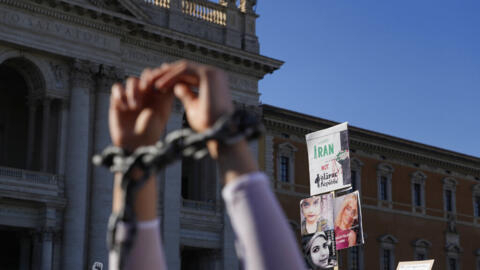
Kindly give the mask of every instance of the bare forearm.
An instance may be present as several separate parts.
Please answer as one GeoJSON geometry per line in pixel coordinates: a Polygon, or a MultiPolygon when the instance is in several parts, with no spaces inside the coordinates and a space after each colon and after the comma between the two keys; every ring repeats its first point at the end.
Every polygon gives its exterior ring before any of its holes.
{"type": "Polygon", "coordinates": [[[242,175],[257,171],[258,171],[258,167],[252,153],[251,152],[246,141],[242,140],[234,145],[228,146],[218,146],[218,162],[220,170],[221,177],[223,180],[225,185],[237,179],[242,175]]]}
{"type": "MultiPolygon", "coordinates": [[[[155,177],[153,174],[142,187],[138,191],[136,197],[134,209],[138,221],[146,221],[155,219],[157,215],[156,211],[157,191],[155,177]]],[[[122,174],[118,173],[115,176],[114,184],[113,197],[113,203],[112,212],[118,213],[121,209],[123,205],[121,198],[121,194],[122,194],[120,185],[122,176],[122,174]]]]}

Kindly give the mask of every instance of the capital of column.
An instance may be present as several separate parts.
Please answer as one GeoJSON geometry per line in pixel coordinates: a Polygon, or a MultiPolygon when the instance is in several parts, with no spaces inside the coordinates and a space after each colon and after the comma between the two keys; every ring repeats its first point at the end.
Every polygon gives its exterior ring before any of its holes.
{"type": "Polygon", "coordinates": [[[72,87],[79,87],[92,89],[94,85],[95,80],[95,76],[99,70],[99,65],[91,62],[90,61],[75,59],[71,65],[70,78],[72,87]]]}
{"type": "Polygon", "coordinates": [[[100,66],[97,78],[98,78],[97,85],[98,85],[97,90],[97,91],[101,92],[110,93],[111,86],[116,82],[122,81],[124,79],[125,73],[124,69],[122,69],[112,66],[108,66],[100,65],[100,66]]]}

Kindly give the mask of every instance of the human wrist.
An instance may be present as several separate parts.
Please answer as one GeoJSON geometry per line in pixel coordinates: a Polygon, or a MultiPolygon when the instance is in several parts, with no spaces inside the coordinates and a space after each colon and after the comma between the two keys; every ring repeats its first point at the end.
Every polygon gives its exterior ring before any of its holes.
{"type": "Polygon", "coordinates": [[[237,179],[242,175],[258,171],[258,167],[252,153],[251,152],[246,141],[243,139],[238,142],[234,144],[230,145],[218,145],[216,150],[218,155],[217,158],[222,178],[225,185],[237,179]]]}

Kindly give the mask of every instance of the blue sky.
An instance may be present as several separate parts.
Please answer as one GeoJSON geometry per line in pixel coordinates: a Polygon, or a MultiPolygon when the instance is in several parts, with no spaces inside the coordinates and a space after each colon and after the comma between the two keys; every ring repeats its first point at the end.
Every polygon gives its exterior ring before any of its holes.
{"type": "Polygon", "coordinates": [[[358,1],[336,0],[259,0],[256,10],[260,16],[257,20],[257,34],[260,40],[261,54],[285,61],[281,69],[260,81],[261,102],[339,122],[348,121],[351,125],[474,156],[480,157],[480,39],[480,0],[421,0],[383,1],[366,0],[358,1]]]}

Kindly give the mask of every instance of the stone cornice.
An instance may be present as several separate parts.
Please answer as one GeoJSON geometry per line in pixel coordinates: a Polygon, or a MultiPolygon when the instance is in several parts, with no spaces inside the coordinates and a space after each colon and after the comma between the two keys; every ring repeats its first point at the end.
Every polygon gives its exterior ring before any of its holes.
{"type": "MultiPolygon", "coordinates": [[[[391,136],[359,128],[349,125],[351,146],[353,149],[358,148],[392,157],[396,157],[414,162],[430,164],[443,168],[461,172],[476,177],[480,177],[480,158],[478,158],[447,150],[391,136]]],[[[291,111],[268,105],[262,105],[264,119],[264,123],[268,129],[288,131],[297,134],[301,136],[311,132],[338,124],[339,123],[291,111]]]]}
{"type": "Polygon", "coordinates": [[[89,5],[83,5],[69,1],[52,0],[48,1],[36,0],[25,1],[7,0],[0,0],[0,4],[3,4],[60,20],[111,34],[121,38],[124,42],[158,51],[165,51],[179,57],[206,63],[213,63],[222,68],[262,78],[267,73],[271,73],[280,67],[284,62],[274,59],[198,38],[179,32],[157,26],[130,16],[89,5]]]}

